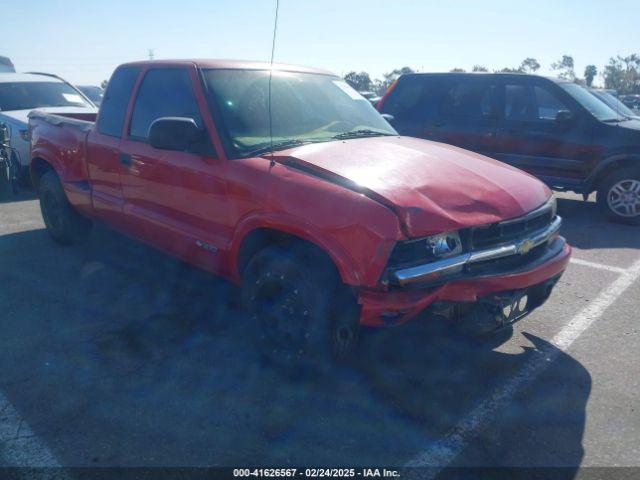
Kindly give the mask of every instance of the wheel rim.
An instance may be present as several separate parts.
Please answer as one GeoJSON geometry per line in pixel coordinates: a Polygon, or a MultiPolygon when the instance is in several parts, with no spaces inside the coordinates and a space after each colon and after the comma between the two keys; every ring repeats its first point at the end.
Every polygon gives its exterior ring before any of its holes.
{"type": "Polygon", "coordinates": [[[618,182],[612,186],[608,193],[607,198],[608,205],[611,210],[618,215],[624,217],[635,217],[640,215],[640,180],[632,179],[626,179],[618,182]]]}
{"type": "Polygon", "coordinates": [[[292,361],[302,356],[305,352],[309,335],[309,310],[297,288],[286,276],[268,273],[256,281],[255,314],[258,321],[263,344],[268,347],[272,354],[288,362],[292,361]]]}
{"type": "Polygon", "coordinates": [[[57,232],[62,228],[63,218],[62,206],[56,197],[50,192],[46,191],[43,195],[42,208],[45,222],[52,231],[57,232]]]}

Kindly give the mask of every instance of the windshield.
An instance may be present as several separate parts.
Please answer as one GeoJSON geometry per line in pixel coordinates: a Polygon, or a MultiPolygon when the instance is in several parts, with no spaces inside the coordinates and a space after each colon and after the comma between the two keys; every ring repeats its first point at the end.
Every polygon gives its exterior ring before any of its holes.
{"type": "Polygon", "coordinates": [[[616,112],[620,116],[633,117],[637,115],[616,97],[608,92],[595,90],[591,92],[598,98],[604,102],[616,112]]]}
{"type": "Polygon", "coordinates": [[[575,83],[560,83],[560,86],[585,108],[599,120],[604,121],[614,121],[618,119],[618,116],[614,110],[601,100],[597,98],[585,88],[575,83]]]}
{"type": "Polygon", "coordinates": [[[59,82],[48,82],[20,82],[0,83],[0,110],[5,111],[22,110],[33,109],[41,107],[55,107],[70,106],[91,107],[74,88],[65,83],[59,82]]]}
{"type": "Polygon", "coordinates": [[[214,109],[221,117],[220,122],[227,137],[227,148],[232,149],[231,156],[246,156],[262,147],[270,147],[272,132],[274,145],[282,143],[283,148],[294,143],[329,141],[352,136],[393,135],[397,134],[372,106],[369,102],[343,81],[336,77],[318,74],[283,72],[274,72],[272,80],[271,118],[272,126],[270,132],[268,104],[269,70],[234,70],[213,69],[203,71],[210,101],[214,104],[214,109]]]}
{"type": "Polygon", "coordinates": [[[103,97],[103,93],[104,93],[103,89],[97,86],[78,86],[77,88],[82,92],[93,102],[97,105],[101,103],[103,97]]]}

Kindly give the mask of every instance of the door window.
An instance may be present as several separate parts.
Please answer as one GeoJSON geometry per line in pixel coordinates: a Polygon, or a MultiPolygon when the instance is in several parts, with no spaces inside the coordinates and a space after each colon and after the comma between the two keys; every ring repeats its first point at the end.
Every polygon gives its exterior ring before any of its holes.
{"type": "Polygon", "coordinates": [[[564,110],[568,110],[568,108],[549,91],[539,86],[534,86],[534,92],[537,109],[537,117],[541,120],[555,120],[559,111],[564,110]]]}
{"type": "Polygon", "coordinates": [[[516,84],[507,84],[505,87],[505,108],[504,115],[506,120],[517,121],[530,120],[534,118],[533,111],[533,105],[530,90],[526,85],[516,84]]]}
{"type": "Polygon", "coordinates": [[[199,127],[203,125],[196,99],[193,91],[187,69],[155,69],[147,72],[138,92],[132,115],[130,129],[130,137],[135,140],[147,141],[150,124],[157,119],[163,117],[186,117],[193,118],[199,127]]]}
{"type": "Polygon", "coordinates": [[[479,118],[486,118],[491,116],[493,111],[493,103],[495,91],[495,87],[487,83],[472,81],[461,81],[453,86],[446,92],[442,106],[442,112],[443,116],[456,117],[479,118]]]}

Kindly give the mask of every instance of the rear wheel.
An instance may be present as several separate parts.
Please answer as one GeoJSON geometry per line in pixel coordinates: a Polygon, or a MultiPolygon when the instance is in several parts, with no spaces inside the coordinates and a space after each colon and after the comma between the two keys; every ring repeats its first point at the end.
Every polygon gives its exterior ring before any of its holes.
{"type": "Polygon", "coordinates": [[[91,228],[91,222],[76,212],[71,205],[68,200],[57,175],[52,169],[43,174],[39,182],[39,188],[38,190],[42,215],[48,232],[55,241],[61,244],[66,245],[77,244],[84,240],[87,236],[91,228]]]}
{"type": "Polygon", "coordinates": [[[602,182],[597,194],[597,201],[600,208],[609,218],[618,222],[636,225],[640,225],[640,169],[634,168],[626,168],[611,174],[602,182]]]}
{"type": "Polygon", "coordinates": [[[340,294],[342,286],[332,265],[307,248],[288,248],[273,245],[257,253],[250,261],[245,271],[242,290],[243,304],[253,319],[259,348],[262,354],[278,365],[289,369],[325,366],[332,359],[348,358],[355,348],[358,338],[358,317],[355,302],[349,296],[340,294]]]}

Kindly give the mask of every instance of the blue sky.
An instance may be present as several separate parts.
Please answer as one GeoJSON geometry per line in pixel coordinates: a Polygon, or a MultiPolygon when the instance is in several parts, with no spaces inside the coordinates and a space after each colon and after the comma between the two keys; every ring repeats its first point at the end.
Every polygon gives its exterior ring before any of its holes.
{"type": "MultiPolygon", "coordinates": [[[[424,71],[447,71],[455,67],[470,69],[476,63],[492,69],[517,66],[525,57],[534,56],[542,65],[541,74],[550,73],[550,64],[566,53],[574,56],[577,74],[582,75],[585,65],[593,63],[601,70],[611,56],[640,52],[640,1],[542,0],[523,2],[499,0],[472,1],[336,0],[280,0],[280,16],[275,61],[322,67],[343,75],[350,70],[367,71],[374,76],[405,65],[424,71]]],[[[31,0],[27,2],[10,2],[3,7],[3,35],[12,41],[0,45],[0,55],[10,56],[19,71],[35,70],[54,72],[78,84],[98,83],[109,77],[115,66],[122,62],[147,58],[149,48],[157,58],[232,58],[269,60],[275,0],[224,1],[220,0],[109,0],[31,0]]]]}

